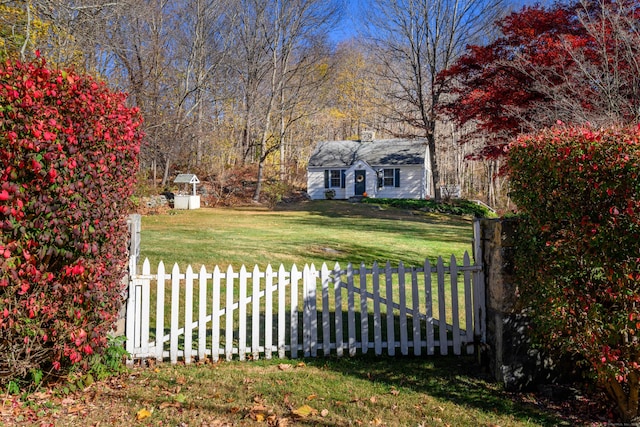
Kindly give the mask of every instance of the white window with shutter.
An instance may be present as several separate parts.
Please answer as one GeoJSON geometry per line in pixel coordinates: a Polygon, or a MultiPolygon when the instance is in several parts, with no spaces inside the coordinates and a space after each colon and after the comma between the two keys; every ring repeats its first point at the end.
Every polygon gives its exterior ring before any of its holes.
{"type": "Polygon", "coordinates": [[[386,168],[382,170],[382,175],[380,178],[380,187],[400,187],[400,168],[386,168]]]}

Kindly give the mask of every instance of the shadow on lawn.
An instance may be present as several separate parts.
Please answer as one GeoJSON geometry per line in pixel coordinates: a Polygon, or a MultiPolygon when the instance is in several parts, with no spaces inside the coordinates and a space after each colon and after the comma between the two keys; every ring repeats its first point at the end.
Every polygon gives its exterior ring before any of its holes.
{"type": "Polygon", "coordinates": [[[469,217],[431,213],[409,209],[405,209],[388,206],[383,207],[375,204],[361,203],[356,203],[340,200],[314,200],[294,203],[282,204],[275,207],[273,211],[305,211],[315,215],[327,218],[373,218],[394,220],[411,221],[435,224],[441,223],[446,224],[454,223],[460,225],[467,223],[472,223],[469,217]]]}
{"type": "Polygon", "coordinates": [[[488,385],[491,380],[472,356],[460,357],[439,357],[431,356],[428,358],[412,357],[392,358],[388,357],[330,358],[308,359],[304,362],[310,366],[322,367],[346,375],[383,384],[390,387],[406,388],[463,406],[476,408],[487,413],[510,415],[522,421],[536,420],[544,425],[568,425],[552,414],[541,410],[531,405],[515,402],[497,386],[488,385]]]}

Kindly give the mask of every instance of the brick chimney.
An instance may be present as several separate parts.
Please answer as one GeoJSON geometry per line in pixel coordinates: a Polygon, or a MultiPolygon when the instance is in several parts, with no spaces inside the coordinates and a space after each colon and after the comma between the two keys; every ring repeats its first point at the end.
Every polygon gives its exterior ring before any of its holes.
{"type": "Polygon", "coordinates": [[[370,142],[374,140],[375,138],[375,132],[371,130],[366,130],[361,132],[360,139],[361,142],[370,142]]]}

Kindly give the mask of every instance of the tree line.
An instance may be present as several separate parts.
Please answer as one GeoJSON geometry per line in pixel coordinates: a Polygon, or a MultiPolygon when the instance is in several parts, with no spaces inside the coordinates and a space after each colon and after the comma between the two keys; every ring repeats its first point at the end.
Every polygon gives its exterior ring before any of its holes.
{"type": "Polygon", "coordinates": [[[547,127],[558,121],[600,124],[637,118],[638,66],[637,6],[632,1],[586,0],[517,9],[511,2],[478,0],[371,0],[355,25],[355,37],[335,44],[329,36],[347,9],[341,0],[0,0],[0,37],[2,56],[29,58],[37,49],[52,64],[75,67],[108,82],[112,87],[129,93],[129,101],[141,108],[147,140],[140,153],[140,178],[163,189],[177,172],[194,172],[206,180],[221,182],[248,169],[254,198],[258,201],[264,188],[274,183],[303,186],[306,162],[317,140],[356,139],[362,130],[374,129],[379,137],[423,137],[429,141],[434,183],[461,185],[464,195],[508,208],[508,187],[500,172],[502,147],[517,134],[547,127]]]}

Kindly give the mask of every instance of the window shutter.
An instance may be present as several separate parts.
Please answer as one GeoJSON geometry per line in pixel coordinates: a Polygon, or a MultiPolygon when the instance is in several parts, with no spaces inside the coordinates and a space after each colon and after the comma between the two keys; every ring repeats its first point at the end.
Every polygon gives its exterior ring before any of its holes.
{"type": "Polygon", "coordinates": [[[324,188],[329,188],[330,183],[329,182],[330,177],[329,174],[329,170],[324,170],[324,188]]]}
{"type": "Polygon", "coordinates": [[[341,188],[345,188],[346,186],[346,170],[342,169],[341,172],[341,188]]]}
{"type": "Polygon", "coordinates": [[[395,187],[400,187],[400,170],[401,169],[397,168],[395,170],[395,180],[394,178],[395,187]]]}
{"type": "Polygon", "coordinates": [[[382,176],[379,175],[378,178],[378,188],[383,188],[384,181],[382,176]]]}

